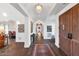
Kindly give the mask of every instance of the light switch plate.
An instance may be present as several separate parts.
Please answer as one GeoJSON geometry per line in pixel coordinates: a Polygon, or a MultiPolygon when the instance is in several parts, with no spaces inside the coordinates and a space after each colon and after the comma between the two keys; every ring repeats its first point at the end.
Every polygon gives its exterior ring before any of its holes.
{"type": "Polygon", "coordinates": [[[65,26],[64,28],[64,25],[62,25],[64,31],[65,26]]]}

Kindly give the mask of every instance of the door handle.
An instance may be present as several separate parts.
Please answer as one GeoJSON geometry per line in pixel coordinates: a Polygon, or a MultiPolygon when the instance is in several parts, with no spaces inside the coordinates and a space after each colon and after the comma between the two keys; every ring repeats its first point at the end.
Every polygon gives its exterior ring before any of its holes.
{"type": "Polygon", "coordinates": [[[71,39],[72,39],[72,33],[68,33],[68,38],[71,39]]]}

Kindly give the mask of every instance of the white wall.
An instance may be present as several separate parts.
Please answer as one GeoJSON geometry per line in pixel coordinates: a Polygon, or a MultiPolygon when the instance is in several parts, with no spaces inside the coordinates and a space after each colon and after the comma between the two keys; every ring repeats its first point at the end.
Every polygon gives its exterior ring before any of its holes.
{"type": "Polygon", "coordinates": [[[12,20],[8,21],[8,31],[16,31],[16,21],[12,20]]]}
{"type": "Polygon", "coordinates": [[[53,16],[48,17],[45,22],[44,25],[44,39],[51,39],[51,35],[52,37],[54,35],[55,37],[55,27],[56,23],[55,25],[56,21],[56,15],[51,15],[53,16]],[[48,26],[51,25],[52,27],[52,32],[47,32],[47,26],[48,26]],[[50,34],[50,36],[47,35],[50,34]]]}
{"type": "MultiPolygon", "coordinates": [[[[18,24],[16,25],[17,29],[16,27],[16,42],[24,42],[24,46],[25,48],[29,48],[31,44],[30,33],[31,35],[30,30],[30,21],[29,17],[25,17],[25,19],[23,20],[25,20],[23,24],[24,24],[24,33],[19,33],[18,30],[18,25],[17,27],[18,24]]],[[[21,22],[20,24],[22,24],[21,22]]]]}
{"type": "Polygon", "coordinates": [[[55,30],[54,26],[55,28],[55,23],[51,22],[45,22],[44,27],[44,39],[51,39],[51,36],[54,35],[55,35],[55,30]],[[52,26],[52,32],[47,32],[47,26],[52,26]],[[50,35],[50,36],[49,37],[49,35],[50,35]]]}
{"type": "MultiPolygon", "coordinates": [[[[15,24],[16,30],[16,42],[25,42],[25,38],[26,40],[25,36],[25,32],[23,33],[19,33],[18,30],[18,24],[24,24],[25,27],[25,17],[21,18],[23,20],[20,20],[14,21],[17,23],[15,24]]],[[[24,29],[25,31],[25,28],[24,29]]]]}
{"type": "MultiPolygon", "coordinates": [[[[25,32],[23,33],[19,33],[18,30],[18,23],[16,21],[16,42],[24,42],[26,38],[25,37],[25,32]]],[[[25,23],[21,23],[19,24],[23,24],[25,23]]],[[[24,29],[25,31],[25,28],[24,29]]]]}

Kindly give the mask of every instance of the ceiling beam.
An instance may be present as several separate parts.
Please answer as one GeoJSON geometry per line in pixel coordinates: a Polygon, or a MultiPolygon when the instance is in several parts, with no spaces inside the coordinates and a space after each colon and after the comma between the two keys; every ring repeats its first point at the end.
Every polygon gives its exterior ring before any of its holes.
{"type": "Polygon", "coordinates": [[[49,16],[50,15],[57,3],[54,3],[49,12],[49,16]]]}
{"type": "Polygon", "coordinates": [[[17,9],[19,12],[25,16],[27,16],[27,15],[23,9],[21,8],[19,4],[15,3],[10,3],[10,5],[17,9]]]}
{"type": "Polygon", "coordinates": [[[25,12],[28,16],[30,16],[29,12],[25,9],[21,3],[19,3],[19,5],[25,12]]]}

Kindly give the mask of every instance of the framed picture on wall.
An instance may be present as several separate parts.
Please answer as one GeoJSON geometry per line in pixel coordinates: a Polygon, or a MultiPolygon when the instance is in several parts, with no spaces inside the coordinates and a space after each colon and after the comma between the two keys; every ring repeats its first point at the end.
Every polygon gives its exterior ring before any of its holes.
{"type": "Polygon", "coordinates": [[[23,31],[24,33],[24,24],[18,24],[18,32],[22,33],[23,31]]]}
{"type": "Polygon", "coordinates": [[[47,32],[52,32],[52,26],[47,26],[47,32]]]}

